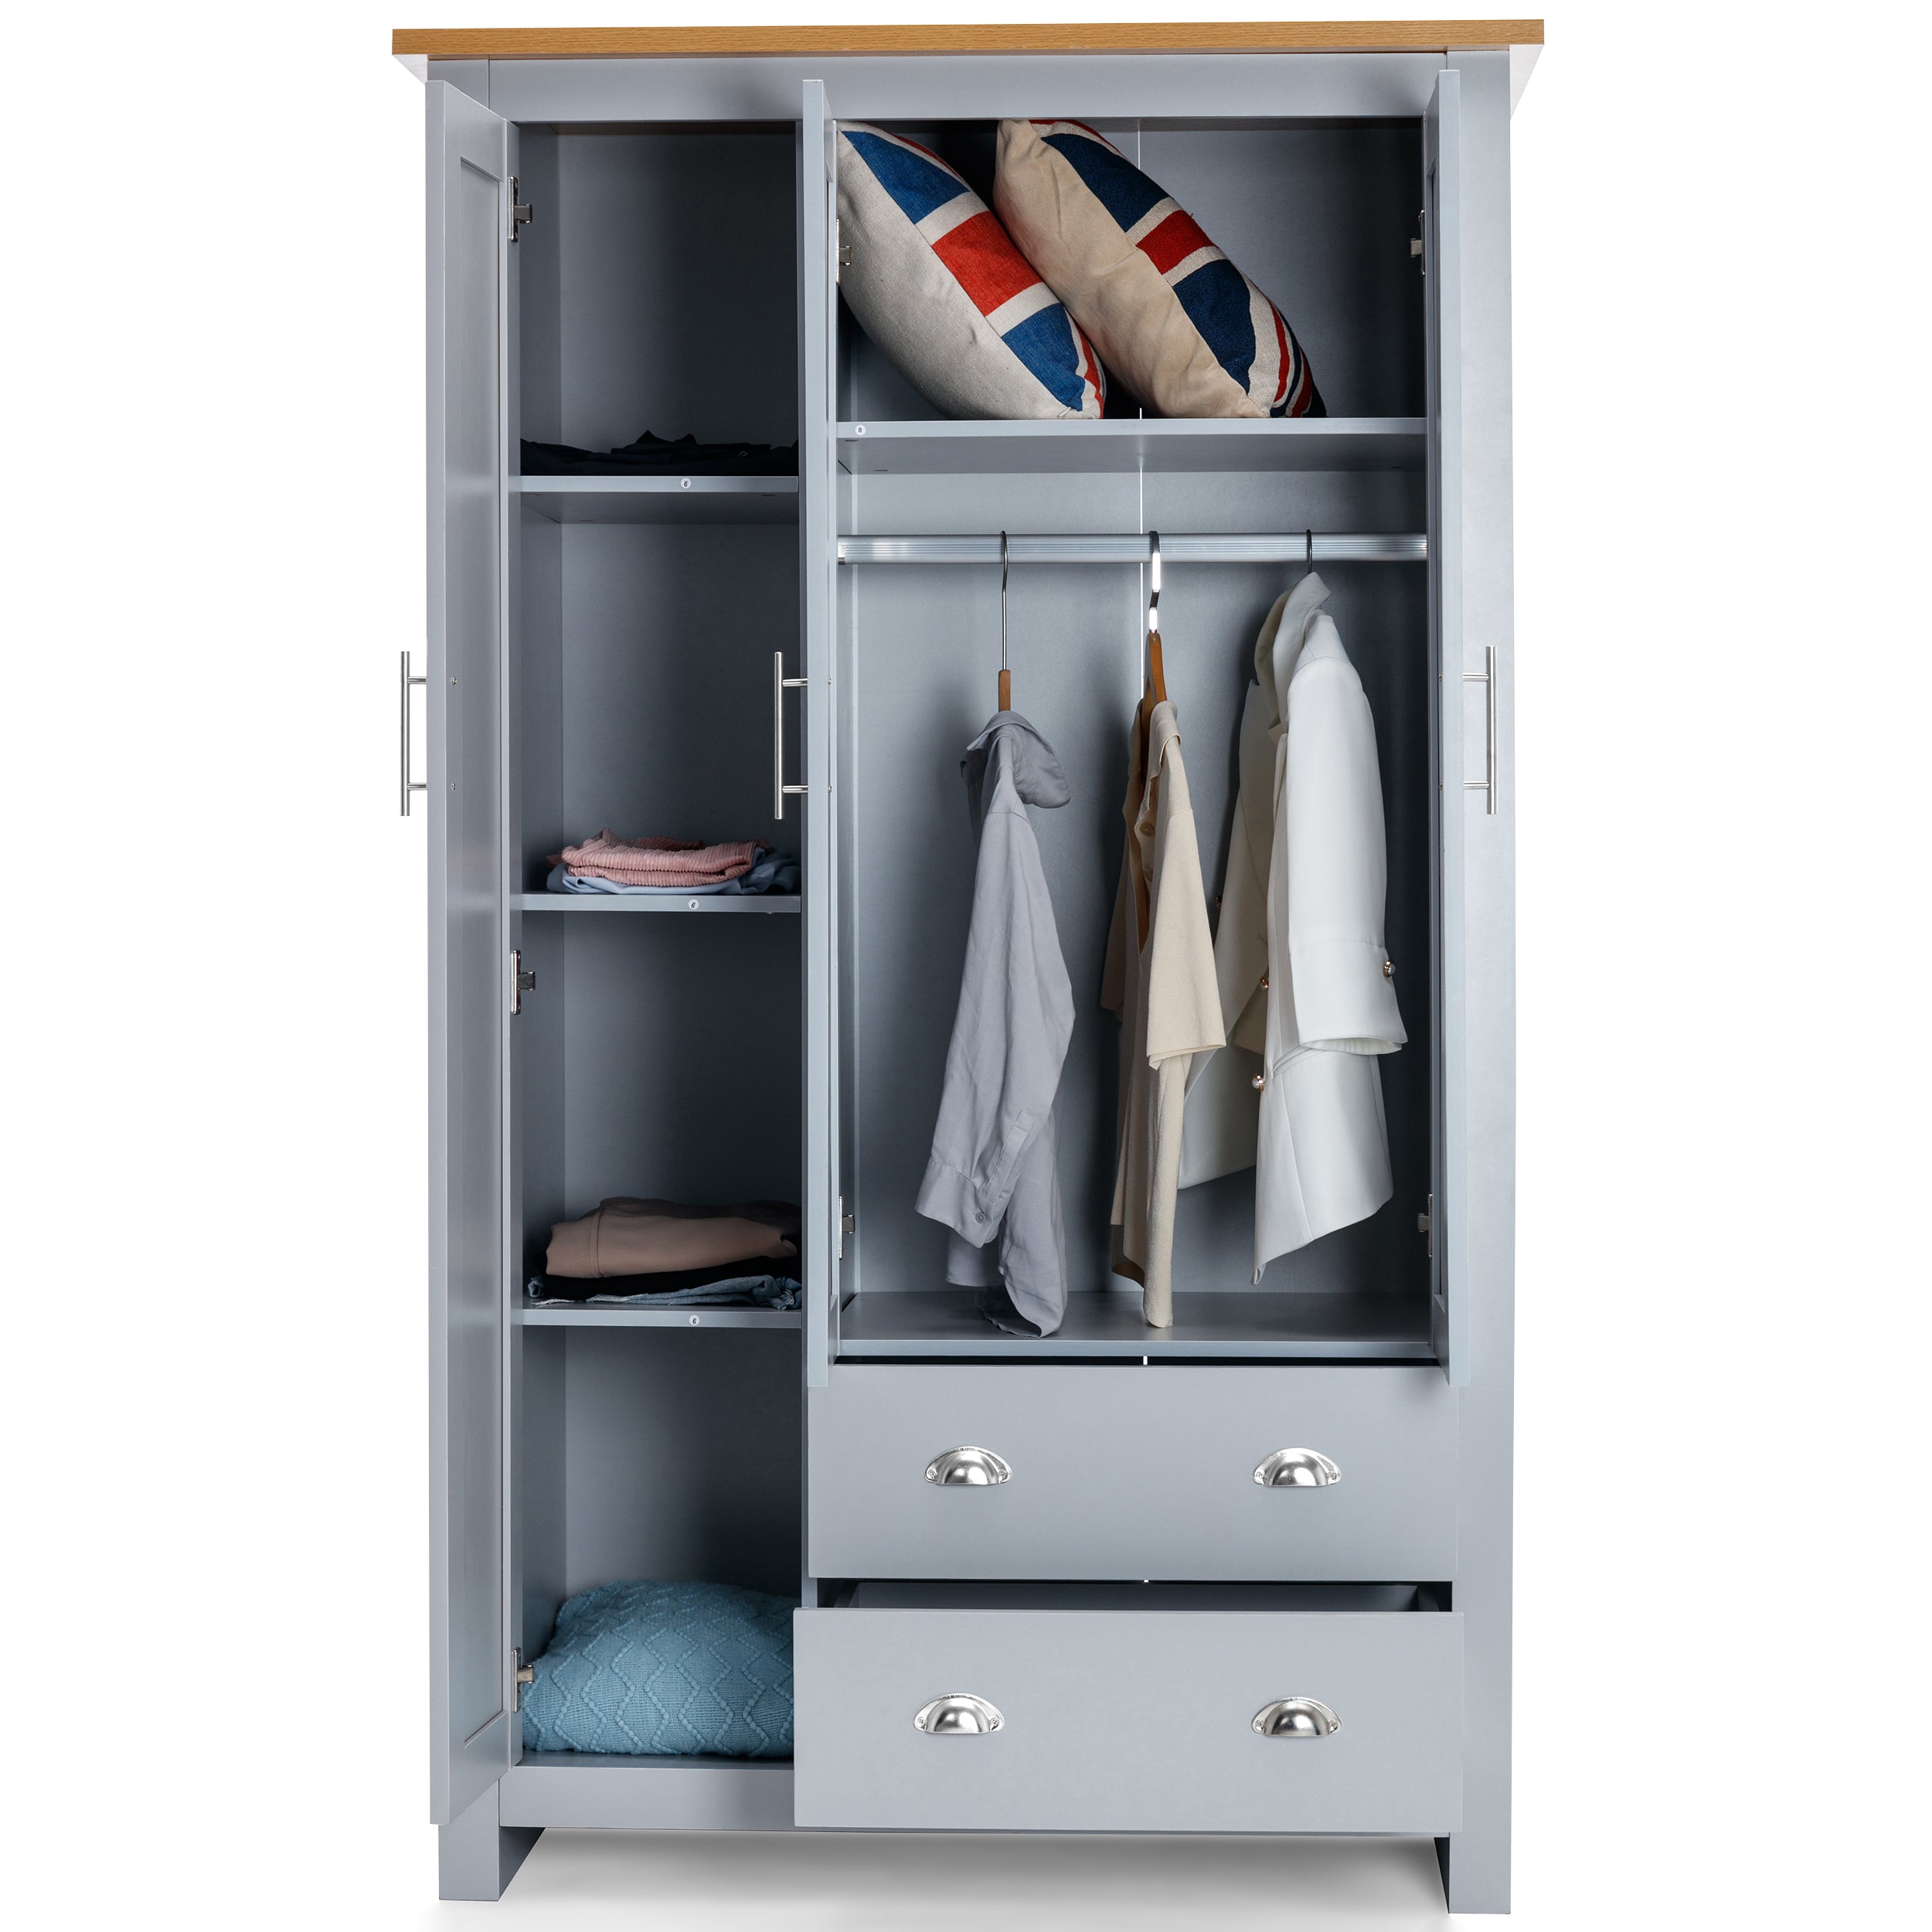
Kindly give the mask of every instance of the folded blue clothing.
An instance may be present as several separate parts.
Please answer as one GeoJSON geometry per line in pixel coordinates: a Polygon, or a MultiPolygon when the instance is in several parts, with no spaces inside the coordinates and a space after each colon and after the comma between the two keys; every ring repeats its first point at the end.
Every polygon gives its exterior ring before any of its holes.
{"type": "Polygon", "coordinates": [[[623,883],[603,878],[572,876],[562,863],[553,867],[546,879],[546,890],[565,893],[688,897],[798,893],[800,888],[800,865],[795,853],[760,845],[755,862],[746,874],[719,884],[690,886],[649,886],[623,883]]]}
{"type": "Polygon", "coordinates": [[[802,1290],[796,1279],[767,1275],[739,1277],[655,1291],[562,1297],[549,1294],[549,1284],[543,1276],[531,1277],[526,1287],[532,1305],[547,1307],[599,1304],[622,1306],[713,1306],[751,1305],[794,1311],[801,1306],[802,1290]]]}
{"type": "Polygon", "coordinates": [[[792,1600],[733,1585],[648,1581],[616,1582],[579,1594],[561,1606],[549,1647],[533,1665],[534,1680],[524,1692],[522,1722],[526,1750],[658,1756],[715,1755],[753,1759],[788,1758],[792,1753],[792,1600]]]}

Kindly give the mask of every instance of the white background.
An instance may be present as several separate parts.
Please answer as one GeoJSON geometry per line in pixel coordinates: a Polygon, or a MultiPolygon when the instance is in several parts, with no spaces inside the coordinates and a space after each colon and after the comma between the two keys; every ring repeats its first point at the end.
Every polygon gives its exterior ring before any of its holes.
{"type": "MultiPolygon", "coordinates": [[[[426,1812],[423,826],[395,815],[394,669],[422,614],[421,89],[386,53],[389,26],[779,19],[783,9],[461,5],[423,19],[365,0],[267,8],[179,3],[29,12],[9,29],[4,775],[14,855],[5,967],[7,1693],[2,1908],[16,1925],[382,1927],[487,1922],[487,1907],[437,1907],[426,1812]]],[[[1924,1806],[1927,673],[1927,43],[1922,10],[1558,3],[1515,134],[1521,1094],[1516,1889],[1524,1927],[1879,1926],[1920,1914],[1924,1806]]],[[[546,1843],[498,1915],[546,1926],[1429,1925],[1427,1871],[1399,1849],[668,1842],[546,1843]]],[[[1165,18],[1176,9],[1056,3],[1049,17],[1165,18]]],[[[831,18],[907,16],[836,0],[831,18]]]]}

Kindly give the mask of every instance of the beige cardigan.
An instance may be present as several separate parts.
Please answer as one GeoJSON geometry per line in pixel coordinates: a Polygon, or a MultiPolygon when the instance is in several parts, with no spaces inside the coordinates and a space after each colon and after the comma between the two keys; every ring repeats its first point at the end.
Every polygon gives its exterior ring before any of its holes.
{"type": "Polygon", "coordinates": [[[1175,709],[1166,702],[1152,707],[1144,760],[1137,718],[1124,810],[1128,832],[1104,978],[1102,1004],[1121,1019],[1121,1074],[1113,1270],[1142,1284],[1145,1321],[1157,1328],[1172,1325],[1172,1252],[1186,1087],[1191,1067],[1225,1042],[1194,821],[1175,709]]]}

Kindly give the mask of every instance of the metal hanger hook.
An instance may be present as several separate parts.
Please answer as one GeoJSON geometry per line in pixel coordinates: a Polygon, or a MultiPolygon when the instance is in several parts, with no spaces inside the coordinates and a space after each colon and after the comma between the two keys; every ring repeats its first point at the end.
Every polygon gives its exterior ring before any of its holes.
{"type": "Polygon", "coordinates": [[[1008,533],[1003,529],[1000,534],[1002,570],[1001,602],[1002,625],[1002,671],[1008,669],[1008,641],[1007,600],[1009,560],[1008,533]]]}
{"type": "Polygon", "coordinates": [[[1314,569],[1314,560],[1312,532],[1311,528],[1304,530],[1305,546],[1305,569],[1311,574],[1314,569]]]}
{"type": "Polygon", "coordinates": [[[1148,630],[1151,634],[1158,634],[1159,631],[1158,606],[1162,587],[1162,553],[1158,531],[1150,531],[1150,598],[1148,616],[1148,630]]]}

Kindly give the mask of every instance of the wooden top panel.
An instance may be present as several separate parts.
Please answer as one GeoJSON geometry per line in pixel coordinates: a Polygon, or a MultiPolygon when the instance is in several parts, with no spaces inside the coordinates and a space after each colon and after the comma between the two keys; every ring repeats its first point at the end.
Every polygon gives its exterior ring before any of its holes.
{"type": "Polygon", "coordinates": [[[1327,51],[1423,52],[1543,43],[1545,27],[1540,19],[1388,22],[1307,22],[628,28],[393,29],[393,53],[437,60],[682,57],[1115,53],[1145,53],[1327,51]]]}

